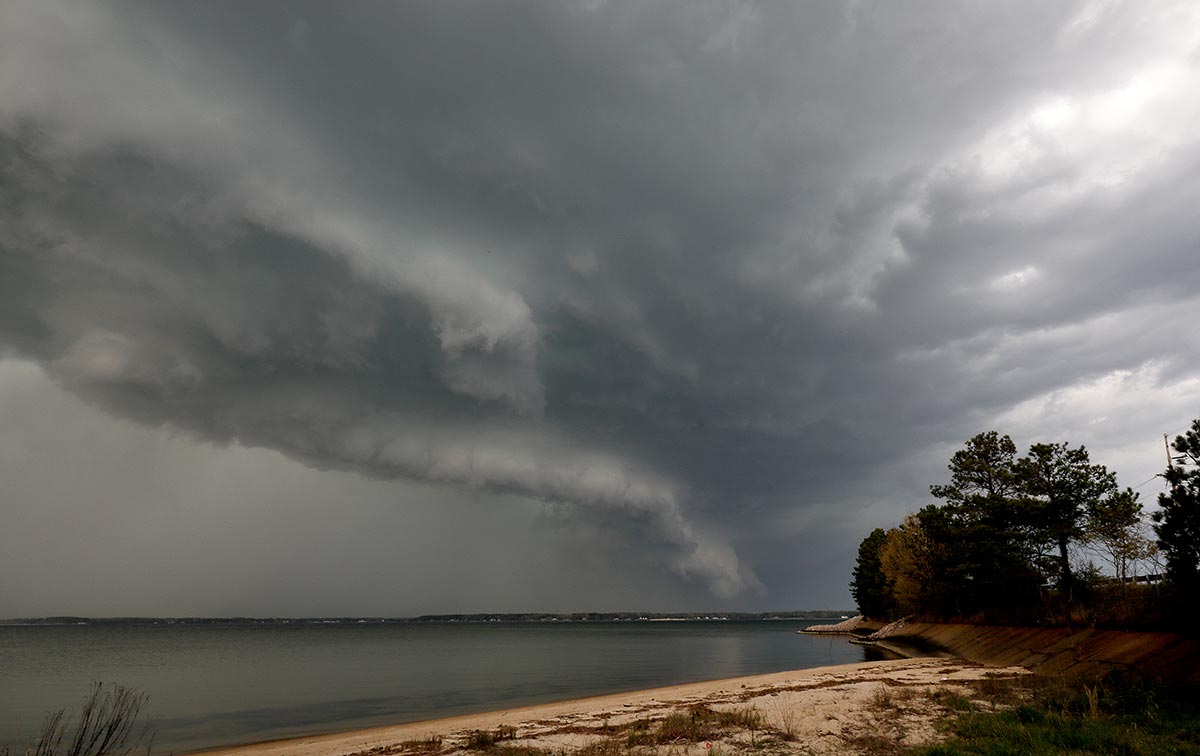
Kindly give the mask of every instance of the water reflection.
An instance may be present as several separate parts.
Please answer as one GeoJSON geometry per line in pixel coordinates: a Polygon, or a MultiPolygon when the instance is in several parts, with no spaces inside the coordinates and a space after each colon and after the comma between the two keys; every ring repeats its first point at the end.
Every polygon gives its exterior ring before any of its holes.
{"type": "Polygon", "coordinates": [[[158,749],[181,751],[224,744],[347,729],[670,684],[882,658],[880,650],[850,645],[844,637],[796,635],[795,630],[809,622],[770,621],[766,622],[698,622],[356,625],[280,625],[0,627],[0,745],[18,746],[38,728],[45,713],[77,701],[92,680],[120,683],[150,694],[148,711],[158,722],[158,749]]]}

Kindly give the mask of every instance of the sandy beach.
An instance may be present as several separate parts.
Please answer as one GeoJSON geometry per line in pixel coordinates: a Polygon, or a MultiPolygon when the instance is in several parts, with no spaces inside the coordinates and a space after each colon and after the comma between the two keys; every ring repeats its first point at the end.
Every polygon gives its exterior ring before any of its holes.
{"type": "Polygon", "coordinates": [[[1029,674],[1026,669],[985,667],[959,659],[926,657],[843,665],[709,681],[327,735],[266,742],[203,752],[205,756],[382,756],[386,754],[447,754],[488,750],[511,756],[522,754],[587,752],[591,756],[620,752],[687,754],[732,753],[765,746],[775,753],[836,754],[863,752],[882,741],[905,745],[929,742],[937,738],[934,722],[949,715],[954,702],[972,698],[978,681],[1029,674]]]}

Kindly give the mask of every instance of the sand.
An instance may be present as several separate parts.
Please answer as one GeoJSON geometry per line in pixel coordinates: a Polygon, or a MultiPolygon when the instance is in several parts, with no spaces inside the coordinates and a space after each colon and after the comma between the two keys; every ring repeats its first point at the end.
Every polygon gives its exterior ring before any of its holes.
{"type": "Polygon", "coordinates": [[[673,756],[712,756],[765,748],[776,754],[841,754],[862,752],[883,742],[908,746],[937,740],[936,721],[951,715],[945,704],[958,696],[973,697],[972,681],[1029,674],[1023,667],[991,668],[952,658],[917,658],[843,665],[702,682],[327,735],[275,741],[204,752],[205,756],[382,756],[390,754],[441,755],[479,751],[480,733],[502,737],[493,751],[509,756],[541,750],[563,755],[589,748],[592,756],[603,756],[603,746],[621,744],[620,753],[669,754],[673,756]],[[664,740],[662,720],[674,712],[689,712],[700,705],[708,712],[696,716],[707,717],[709,733],[699,739],[683,737],[664,740]],[[750,713],[749,721],[760,720],[755,726],[718,720],[715,712],[750,713]],[[651,743],[630,745],[631,736],[651,743]]]}

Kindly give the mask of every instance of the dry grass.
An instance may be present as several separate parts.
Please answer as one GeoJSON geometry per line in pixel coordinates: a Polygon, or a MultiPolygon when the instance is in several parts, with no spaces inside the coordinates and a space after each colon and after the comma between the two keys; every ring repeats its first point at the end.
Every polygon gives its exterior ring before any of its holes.
{"type": "Polygon", "coordinates": [[[511,741],[516,739],[517,730],[513,727],[503,725],[492,731],[475,730],[468,735],[464,747],[471,750],[482,750],[495,751],[497,746],[503,741],[511,741]]]}
{"type": "Polygon", "coordinates": [[[348,756],[435,756],[443,752],[443,739],[436,735],[431,735],[427,738],[401,741],[397,743],[373,748],[368,750],[357,752],[348,756]]]}
{"type": "MultiPolygon", "coordinates": [[[[837,756],[847,755],[890,756],[915,743],[937,742],[956,717],[984,710],[996,711],[1028,699],[1027,681],[994,678],[947,680],[943,677],[963,670],[963,666],[937,670],[943,681],[870,675],[840,676],[801,685],[729,692],[689,706],[678,702],[662,702],[618,712],[604,712],[573,719],[565,718],[539,721],[519,739],[511,727],[460,734],[455,739],[459,749],[484,752],[489,756],[837,756]]],[[[412,756],[453,756],[454,748],[441,750],[412,756]]]]}
{"type": "Polygon", "coordinates": [[[901,711],[911,706],[915,701],[921,697],[921,692],[918,688],[907,687],[897,688],[884,685],[877,689],[870,699],[871,708],[881,711],[901,711]]]}
{"type": "Polygon", "coordinates": [[[706,756],[724,756],[720,741],[744,736],[751,748],[758,749],[761,734],[770,731],[761,712],[751,706],[742,706],[730,709],[715,710],[707,705],[697,705],[688,708],[671,711],[660,717],[642,717],[621,725],[613,724],[605,717],[602,725],[591,727],[576,725],[558,727],[543,735],[578,735],[588,739],[582,746],[565,746],[549,749],[513,742],[516,733],[510,728],[470,732],[460,746],[465,750],[483,751],[492,756],[618,756],[634,754],[656,754],[660,756],[682,756],[702,743],[706,756]]]}
{"type": "Polygon", "coordinates": [[[437,754],[441,752],[443,739],[440,736],[432,735],[423,739],[402,741],[399,745],[404,753],[419,754],[437,754]]]}
{"type": "MultiPolygon", "coordinates": [[[[117,684],[109,688],[100,683],[94,683],[75,714],[63,709],[48,715],[39,736],[24,749],[23,756],[147,756],[151,750],[154,730],[142,716],[142,710],[148,699],[147,695],[117,684]]],[[[0,756],[19,756],[6,748],[0,751],[0,756]]]]}
{"type": "Polygon", "coordinates": [[[493,756],[558,756],[552,750],[526,745],[505,744],[498,745],[489,750],[489,754],[493,756]]]}
{"type": "MultiPolygon", "coordinates": [[[[740,730],[750,731],[752,741],[754,734],[763,727],[762,714],[752,707],[741,707],[730,710],[714,710],[704,704],[670,712],[661,719],[643,718],[630,722],[623,727],[612,726],[606,721],[602,728],[591,728],[588,732],[609,736],[602,740],[622,744],[626,748],[707,742],[740,730]]],[[[611,745],[595,746],[607,751],[611,745]]]]}

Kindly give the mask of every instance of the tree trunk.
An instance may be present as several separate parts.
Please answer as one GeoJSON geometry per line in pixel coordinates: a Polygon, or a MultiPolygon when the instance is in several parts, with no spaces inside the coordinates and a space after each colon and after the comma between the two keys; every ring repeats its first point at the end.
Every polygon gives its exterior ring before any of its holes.
{"type": "Polygon", "coordinates": [[[1069,541],[1066,536],[1060,536],[1058,540],[1060,568],[1061,574],[1060,581],[1060,590],[1065,600],[1069,603],[1072,597],[1074,583],[1074,577],[1071,571],[1069,562],[1068,547],[1069,541]]]}

